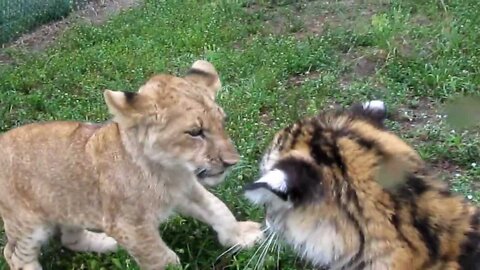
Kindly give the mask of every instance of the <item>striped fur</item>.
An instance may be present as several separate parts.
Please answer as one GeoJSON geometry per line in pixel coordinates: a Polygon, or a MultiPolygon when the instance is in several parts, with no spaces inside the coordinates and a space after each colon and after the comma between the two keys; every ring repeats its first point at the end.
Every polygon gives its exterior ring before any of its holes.
{"type": "Polygon", "coordinates": [[[265,205],[267,222],[271,229],[281,234],[287,242],[294,247],[298,254],[322,269],[414,270],[419,269],[480,269],[480,211],[461,197],[450,192],[448,186],[435,178],[415,150],[394,134],[384,128],[383,123],[386,113],[383,103],[376,101],[360,105],[355,105],[350,109],[324,112],[315,117],[303,119],[277,133],[271,145],[263,157],[261,166],[262,178],[246,187],[246,196],[256,203],[265,205]]]}

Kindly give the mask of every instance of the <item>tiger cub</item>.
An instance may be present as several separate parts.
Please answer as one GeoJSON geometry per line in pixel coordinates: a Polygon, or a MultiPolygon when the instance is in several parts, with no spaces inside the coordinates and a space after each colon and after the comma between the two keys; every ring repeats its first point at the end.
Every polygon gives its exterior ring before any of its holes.
{"type": "Polygon", "coordinates": [[[451,193],[445,183],[436,179],[414,149],[397,136],[385,129],[383,123],[386,117],[386,109],[383,101],[371,101],[363,104],[357,104],[348,109],[325,111],[314,117],[300,120],[277,133],[263,158],[261,165],[262,178],[245,186],[245,196],[255,203],[266,207],[266,227],[281,235],[299,254],[316,266],[325,269],[413,270],[418,269],[480,269],[480,210],[461,197],[451,193]]]}

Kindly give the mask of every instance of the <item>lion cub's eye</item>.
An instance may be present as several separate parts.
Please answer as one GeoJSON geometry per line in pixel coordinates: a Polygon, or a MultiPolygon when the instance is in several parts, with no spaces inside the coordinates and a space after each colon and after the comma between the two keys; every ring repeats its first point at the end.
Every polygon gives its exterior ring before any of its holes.
{"type": "Polygon", "coordinates": [[[187,131],[186,132],[186,133],[193,137],[202,137],[204,136],[203,129],[199,128],[195,129],[194,129],[187,131]]]}

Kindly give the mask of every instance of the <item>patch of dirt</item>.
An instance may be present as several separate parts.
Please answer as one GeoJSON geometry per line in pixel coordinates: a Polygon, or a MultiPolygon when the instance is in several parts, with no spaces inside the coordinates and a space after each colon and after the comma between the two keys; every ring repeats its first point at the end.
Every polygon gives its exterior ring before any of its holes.
{"type": "MultiPolygon", "coordinates": [[[[396,111],[391,113],[391,120],[399,122],[403,130],[407,132],[421,129],[423,127],[427,124],[439,123],[445,116],[438,110],[433,101],[427,98],[421,98],[417,100],[412,100],[408,105],[399,107],[396,111]]],[[[418,138],[418,139],[422,141],[427,141],[428,139],[427,135],[421,133],[418,138]]]]}
{"type": "Polygon", "coordinates": [[[368,51],[368,49],[363,49],[365,50],[350,51],[344,54],[342,58],[343,60],[343,64],[348,67],[351,67],[354,75],[361,77],[366,77],[374,75],[378,69],[382,67],[385,63],[388,56],[386,50],[376,49],[372,51],[368,51]]]}
{"type": "Polygon", "coordinates": [[[12,58],[5,54],[3,54],[0,50],[0,65],[5,65],[12,64],[14,62],[12,58]]]}
{"type": "Polygon", "coordinates": [[[428,25],[429,25],[433,22],[425,15],[420,13],[418,13],[411,17],[410,21],[415,24],[418,24],[423,26],[428,25]]]}
{"type": "Polygon", "coordinates": [[[267,7],[254,3],[247,4],[245,8],[250,14],[263,12],[260,14],[266,17],[265,22],[265,32],[278,35],[292,33],[297,38],[302,39],[311,36],[319,36],[323,34],[326,29],[330,27],[334,28],[338,27],[351,28],[357,27],[360,21],[368,21],[370,17],[380,10],[385,9],[388,5],[387,0],[373,0],[357,1],[353,0],[319,1],[311,0],[309,1],[301,0],[299,1],[294,1],[290,4],[276,5],[271,4],[267,7]]]}
{"type": "Polygon", "coordinates": [[[265,106],[262,106],[259,111],[260,118],[260,122],[266,126],[268,127],[272,127],[274,122],[274,120],[272,116],[269,108],[265,106]]]}
{"type": "Polygon", "coordinates": [[[271,33],[277,35],[289,32],[288,29],[289,24],[287,19],[284,17],[275,17],[266,21],[265,22],[265,27],[269,33],[271,33]]]}
{"type": "Polygon", "coordinates": [[[414,45],[412,40],[408,38],[400,37],[396,37],[392,42],[397,49],[397,51],[401,56],[409,58],[414,57],[418,54],[416,52],[415,49],[415,45],[414,45]]]}
{"type": "MultiPolygon", "coordinates": [[[[454,164],[447,160],[440,160],[429,164],[431,171],[437,178],[446,182],[451,186],[453,185],[457,177],[465,172],[465,170],[459,166],[454,164]]],[[[472,188],[477,189],[479,188],[475,186],[473,181],[472,186],[472,188]]]]}
{"type": "Polygon", "coordinates": [[[431,164],[432,168],[439,170],[446,174],[446,175],[442,176],[446,178],[448,177],[451,179],[444,179],[447,180],[451,180],[456,173],[460,173],[462,170],[462,168],[457,165],[453,164],[450,162],[446,160],[441,160],[431,164]]]}
{"type": "Polygon", "coordinates": [[[264,8],[260,5],[252,1],[253,2],[246,3],[244,6],[245,9],[248,13],[253,14],[257,12],[258,12],[264,8]]]}
{"type": "Polygon", "coordinates": [[[372,83],[375,88],[381,89],[385,89],[384,85],[380,82],[378,80],[375,75],[379,69],[383,68],[388,56],[386,50],[366,48],[357,48],[357,49],[348,51],[341,56],[342,66],[346,68],[345,72],[339,77],[339,85],[340,89],[347,89],[351,86],[352,82],[357,81],[357,79],[368,79],[372,83]]]}
{"type": "MultiPolygon", "coordinates": [[[[438,178],[448,183],[451,189],[455,191],[455,185],[459,178],[463,175],[468,174],[468,169],[462,167],[454,164],[447,160],[441,160],[429,165],[433,173],[435,173],[438,178]]],[[[480,181],[475,181],[473,178],[468,184],[471,189],[471,191],[476,192],[480,190],[480,181]]],[[[466,196],[467,199],[470,200],[472,199],[472,194],[466,196]]]]}
{"type": "Polygon", "coordinates": [[[303,29],[296,33],[295,36],[299,38],[304,38],[309,35],[317,36],[321,35],[324,31],[325,29],[325,25],[327,21],[330,21],[328,16],[324,16],[320,15],[321,16],[311,18],[307,21],[304,24],[304,25],[303,29]]]}
{"type": "Polygon", "coordinates": [[[480,181],[476,180],[478,181],[473,181],[472,180],[471,185],[473,189],[478,191],[479,189],[480,191],[480,181]]]}
{"type": "MultiPolygon", "coordinates": [[[[260,4],[252,1],[245,5],[245,10],[251,14],[257,14],[265,18],[263,31],[267,33],[276,35],[291,34],[297,38],[301,39],[311,36],[321,36],[327,28],[333,28],[340,27],[349,29],[368,24],[371,16],[380,11],[388,8],[389,2],[386,0],[365,0],[361,1],[349,0],[328,1],[310,0],[301,0],[299,1],[293,1],[289,4],[271,4],[274,2],[260,4]]],[[[350,66],[351,70],[341,80],[341,88],[347,88],[352,80],[352,77],[369,77],[374,75],[378,69],[382,67],[386,61],[387,53],[381,50],[370,52],[346,52],[343,58],[346,66],[350,66]]],[[[305,80],[319,76],[319,74],[310,74],[306,73],[290,78],[288,83],[293,86],[298,86],[304,83],[305,80]]],[[[241,45],[235,48],[241,49],[241,45]]]]}
{"type": "Polygon", "coordinates": [[[321,75],[322,74],[318,71],[307,71],[304,73],[295,75],[290,77],[287,81],[287,86],[294,87],[298,87],[302,85],[306,82],[310,80],[314,80],[319,78],[321,75]]]}
{"type": "MultiPolygon", "coordinates": [[[[84,22],[97,25],[103,23],[108,20],[108,18],[122,10],[139,5],[139,0],[94,0],[80,10],[73,12],[67,17],[61,20],[53,22],[40,26],[31,32],[23,35],[14,41],[3,46],[3,48],[15,48],[24,49],[32,51],[39,51],[43,50],[54,43],[72,24],[74,22],[84,22]]],[[[7,63],[11,63],[12,59],[0,51],[0,64],[7,63]]]]}
{"type": "Polygon", "coordinates": [[[354,28],[358,26],[359,21],[367,21],[377,12],[385,8],[387,2],[380,0],[361,1],[347,0],[339,0],[341,1],[322,2],[323,7],[318,6],[317,9],[322,10],[323,14],[320,12],[311,12],[315,7],[306,6],[307,14],[308,15],[303,17],[304,26],[301,30],[295,33],[295,37],[302,38],[313,35],[314,36],[320,36],[328,28],[335,28],[339,27],[354,28]]]}
{"type": "Polygon", "coordinates": [[[354,69],[354,72],[360,76],[363,77],[369,76],[375,74],[376,71],[378,66],[378,61],[375,60],[377,59],[370,59],[366,57],[360,57],[356,62],[354,69]]]}

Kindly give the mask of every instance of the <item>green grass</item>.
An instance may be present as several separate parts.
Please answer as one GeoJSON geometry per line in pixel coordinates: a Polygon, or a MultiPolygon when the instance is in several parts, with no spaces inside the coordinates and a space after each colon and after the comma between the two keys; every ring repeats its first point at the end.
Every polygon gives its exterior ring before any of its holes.
{"type": "MultiPolygon", "coordinates": [[[[0,67],[0,129],[4,130],[33,121],[68,119],[102,121],[109,118],[101,95],[104,89],[135,90],[149,76],[158,72],[184,73],[194,60],[204,58],[214,63],[221,74],[224,87],[218,99],[230,117],[228,128],[243,158],[242,163],[214,193],[225,201],[239,218],[261,220],[262,212],[248,204],[240,195],[243,184],[252,180],[258,175],[258,159],[276,130],[302,116],[312,114],[334,103],[345,105],[374,98],[384,99],[391,108],[426,116],[412,123],[389,121],[389,126],[417,147],[420,153],[437,168],[446,163],[444,174],[454,188],[476,202],[480,201],[477,181],[480,176],[480,142],[478,130],[472,129],[467,132],[452,129],[440,114],[444,103],[459,95],[480,95],[480,18],[476,0],[451,0],[445,2],[426,0],[421,3],[413,0],[371,0],[353,4],[349,1],[262,1],[258,4],[239,1],[161,1],[147,0],[144,6],[118,15],[102,26],[75,25],[54,47],[43,53],[33,53],[5,50],[16,61],[12,66],[0,67]],[[315,36],[311,27],[316,20],[324,22],[315,36]],[[364,72],[372,62],[376,69],[364,72]],[[422,104],[430,104],[433,109],[426,110],[422,104]]],[[[211,269],[215,259],[225,249],[220,247],[212,230],[196,221],[177,217],[162,226],[163,239],[181,256],[184,269],[211,269]]],[[[43,251],[42,262],[45,269],[138,269],[132,259],[123,251],[110,255],[101,255],[68,252],[53,242],[43,251]]],[[[255,250],[242,252],[226,260],[229,269],[244,269],[255,250]]],[[[280,256],[281,269],[305,269],[291,252],[285,251],[280,256]]],[[[267,257],[265,269],[275,269],[277,257],[273,253],[267,257]]]]}

